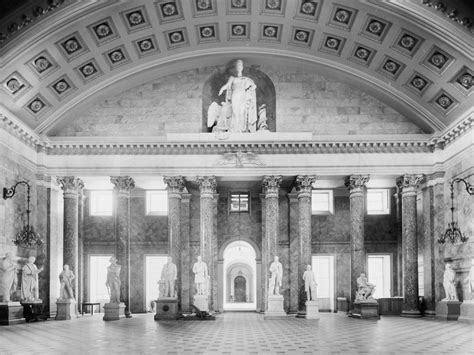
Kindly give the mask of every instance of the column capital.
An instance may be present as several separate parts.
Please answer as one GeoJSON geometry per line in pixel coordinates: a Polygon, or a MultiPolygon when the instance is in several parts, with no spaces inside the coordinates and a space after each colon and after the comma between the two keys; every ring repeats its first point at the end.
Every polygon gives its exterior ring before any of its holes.
{"type": "Polygon", "coordinates": [[[265,198],[274,197],[278,197],[279,195],[279,188],[281,184],[282,180],[282,176],[278,175],[274,175],[270,176],[266,175],[268,176],[264,176],[262,183],[263,190],[265,195],[265,198]]]}
{"type": "Polygon", "coordinates": [[[164,176],[163,180],[167,186],[168,192],[170,196],[172,195],[175,197],[181,197],[181,195],[184,191],[185,187],[185,179],[181,176],[164,176]]]}
{"type": "Polygon", "coordinates": [[[396,179],[396,183],[402,195],[412,194],[416,194],[416,190],[419,184],[424,180],[425,176],[424,174],[405,174],[396,179]]]}
{"type": "Polygon", "coordinates": [[[64,192],[64,196],[67,197],[77,197],[79,193],[79,191],[83,189],[84,188],[84,184],[82,180],[73,176],[65,176],[61,177],[57,177],[57,181],[59,185],[60,185],[64,192]]]}
{"type": "Polygon", "coordinates": [[[307,197],[311,197],[312,185],[317,179],[317,176],[311,175],[298,175],[296,178],[295,185],[298,198],[307,197]]]}
{"type": "Polygon", "coordinates": [[[120,193],[122,193],[129,194],[131,189],[135,188],[135,183],[133,179],[129,176],[114,176],[110,178],[111,183],[115,186],[115,190],[120,193]]]}
{"type": "Polygon", "coordinates": [[[370,179],[370,175],[351,175],[345,178],[345,186],[350,190],[350,194],[351,196],[362,195],[366,186],[367,183],[370,179]]]}
{"type": "Polygon", "coordinates": [[[217,181],[215,176],[198,176],[196,179],[199,185],[201,196],[201,198],[205,197],[206,198],[213,198],[216,191],[217,185],[217,181]]]}

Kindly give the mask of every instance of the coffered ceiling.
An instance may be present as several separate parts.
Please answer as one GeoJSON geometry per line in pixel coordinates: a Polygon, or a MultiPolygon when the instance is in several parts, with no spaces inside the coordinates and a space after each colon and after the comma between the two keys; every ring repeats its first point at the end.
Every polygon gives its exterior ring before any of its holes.
{"type": "Polygon", "coordinates": [[[66,124],[100,99],[170,73],[211,65],[221,65],[233,58],[243,57],[253,64],[294,65],[344,81],[372,94],[410,118],[428,133],[438,132],[473,114],[473,33],[471,27],[438,14],[420,1],[385,1],[277,0],[167,0],[137,1],[132,2],[46,1],[30,2],[3,20],[0,26],[0,109],[5,116],[20,120],[39,134],[49,134],[56,126],[66,124]]]}

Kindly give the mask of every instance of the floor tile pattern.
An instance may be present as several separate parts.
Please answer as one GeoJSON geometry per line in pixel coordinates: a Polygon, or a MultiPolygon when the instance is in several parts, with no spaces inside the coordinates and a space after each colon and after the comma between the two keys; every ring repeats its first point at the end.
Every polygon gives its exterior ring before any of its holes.
{"type": "Polygon", "coordinates": [[[153,321],[153,314],[136,314],[130,319],[108,322],[102,320],[103,314],[82,317],[71,321],[48,321],[0,327],[0,354],[82,354],[86,353],[171,354],[243,354],[329,353],[352,354],[362,353],[393,354],[474,354],[474,326],[455,322],[445,322],[428,319],[413,319],[397,317],[382,317],[379,321],[348,318],[345,314],[320,313],[320,320],[309,320],[291,317],[280,320],[263,320],[263,314],[236,312],[228,312],[216,316],[216,321],[153,321]]]}

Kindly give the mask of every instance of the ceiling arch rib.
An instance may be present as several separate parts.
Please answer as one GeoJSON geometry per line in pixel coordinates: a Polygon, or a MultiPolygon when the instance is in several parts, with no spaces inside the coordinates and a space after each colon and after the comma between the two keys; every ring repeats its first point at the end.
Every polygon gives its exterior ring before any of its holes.
{"type": "Polygon", "coordinates": [[[20,42],[5,53],[8,62],[3,61],[0,97],[7,108],[37,132],[46,134],[71,117],[71,113],[84,108],[96,98],[130,87],[128,83],[155,78],[192,65],[204,65],[209,60],[217,64],[217,59],[243,57],[266,62],[295,60],[309,70],[321,70],[321,74],[336,76],[349,83],[360,86],[410,118],[427,132],[440,131],[456,122],[461,115],[473,106],[472,85],[472,62],[462,53],[458,52],[456,43],[441,42],[417,23],[400,19],[400,6],[397,15],[372,3],[348,1],[342,5],[333,1],[309,0],[287,1],[271,0],[261,1],[188,1],[157,0],[152,3],[143,1],[128,3],[117,2],[77,8],[68,22],[64,9],[60,19],[54,16],[41,22],[41,40],[34,45],[26,46],[30,41],[23,36],[20,42]],[[54,31],[45,30],[50,24],[49,20],[56,25],[54,31]]]}

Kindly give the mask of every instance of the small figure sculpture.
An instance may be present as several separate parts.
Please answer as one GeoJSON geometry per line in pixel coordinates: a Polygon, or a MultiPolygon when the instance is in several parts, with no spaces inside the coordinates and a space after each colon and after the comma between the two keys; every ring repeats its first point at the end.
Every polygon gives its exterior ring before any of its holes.
{"type": "Polygon", "coordinates": [[[375,289],[375,285],[368,282],[368,280],[365,273],[361,273],[359,278],[357,278],[357,285],[358,289],[357,291],[355,300],[358,301],[365,301],[373,299],[372,295],[375,289]]]}
{"type": "Polygon", "coordinates": [[[17,285],[16,267],[12,257],[11,253],[7,252],[0,264],[0,268],[3,272],[1,281],[3,298],[3,302],[10,302],[12,293],[14,293],[16,289],[17,285]]]}
{"type": "Polygon", "coordinates": [[[173,257],[169,256],[167,258],[167,262],[163,267],[161,275],[161,280],[165,281],[164,297],[175,297],[175,281],[177,278],[177,269],[176,265],[172,262],[172,258],[173,257]]]}
{"type": "Polygon", "coordinates": [[[454,270],[452,269],[452,265],[448,263],[445,266],[445,270],[443,278],[443,286],[445,291],[446,297],[441,301],[458,301],[458,299],[456,291],[456,287],[455,278],[456,274],[454,270]]]}
{"type": "Polygon", "coordinates": [[[69,269],[69,265],[65,264],[63,267],[63,271],[61,272],[59,276],[60,282],[60,299],[65,300],[70,299],[74,299],[74,295],[72,285],[72,281],[75,277],[73,272],[69,269]]]}
{"type": "Polygon", "coordinates": [[[21,301],[39,301],[38,274],[43,270],[42,266],[39,270],[34,263],[36,259],[34,256],[30,256],[27,263],[22,270],[21,296],[21,301]]]}
{"type": "Polygon", "coordinates": [[[469,272],[465,280],[466,283],[468,283],[469,299],[472,301],[474,301],[474,259],[472,259],[471,263],[471,267],[469,272]]]}
{"type": "Polygon", "coordinates": [[[305,283],[305,290],[307,297],[308,301],[312,300],[316,300],[317,297],[316,292],[317,283],[316,282],[314,273],[311,268],[311,265],[307,265],[306,270],[303,275],[303,279],[305,283]]]}
{"type": "Polygon", "coordinates": [[[282,282],[283,269],[278,256],[274,256],[274,260],[271,265],[270,268],[271,276],[269,282],[269,295],[280,295],[279,290],[281,286],[282,282]]]}
{"type": "Polygon", "coordinates": [[[117,264],[117,259],[113,256],[109,259],[110,264],[107,268],[107,276],[106,285],[109,291],[110,299],[110,303],[120,303],[120,285],[121,287],[120,274],[121,266],[117,264]]]}
{"type": "Polygon", "coordinates": [[[208,271],[207,265],[204,261],[203,263],[201,256],[197,257],[198,262],[194,263],[193,268],[192,270],[195,275],[195,282],[197,289],[197,294],[200,295],[207,295],[207,293],[208,271]]]}

